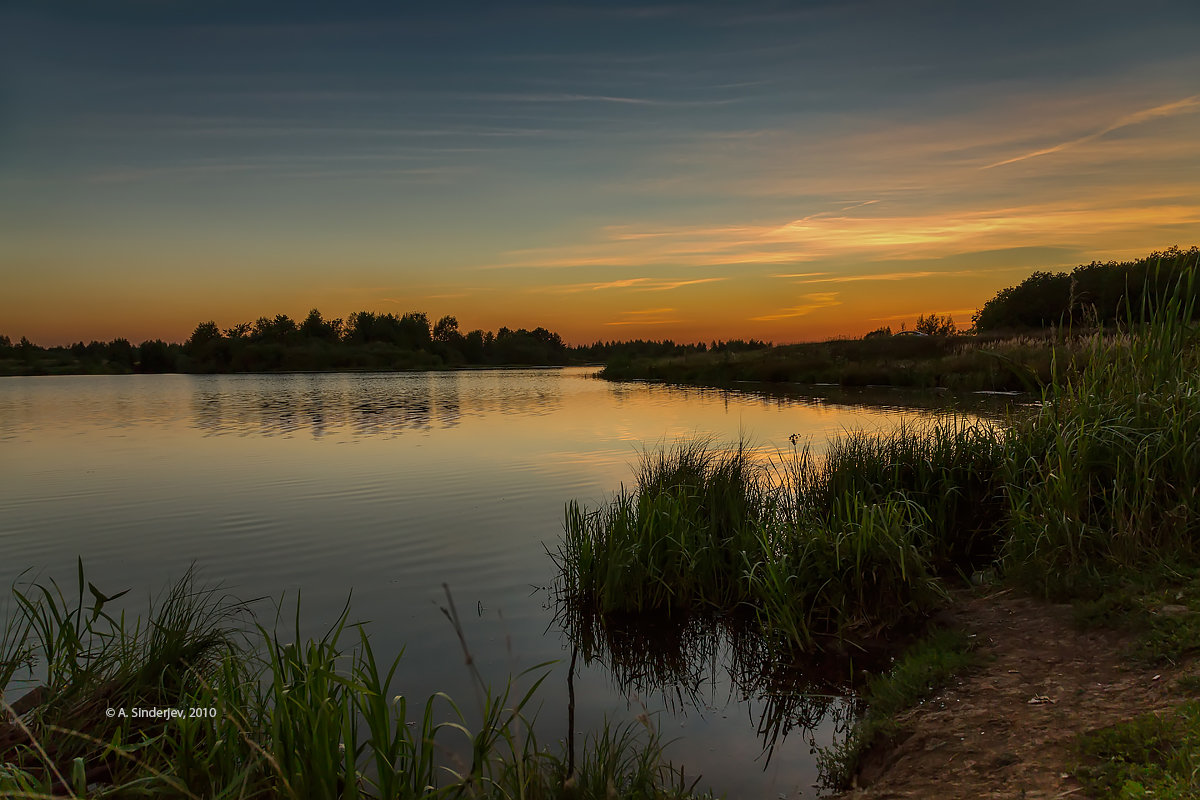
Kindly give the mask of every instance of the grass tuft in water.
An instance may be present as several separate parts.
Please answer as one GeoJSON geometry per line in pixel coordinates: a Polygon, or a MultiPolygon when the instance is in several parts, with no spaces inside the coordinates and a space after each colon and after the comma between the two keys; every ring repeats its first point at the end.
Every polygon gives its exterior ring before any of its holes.
{"type": "MultiPolygon", "coordinates": [[[[302,640],[298,615],[290,637],[254,622],[246,606],[210,588],[197,587],[190,572],[154,603],[147,623],[108,613],[115,600],[85,582],[80,564],[77,600],[69,601],[53,581],[15,590],[11,614],[5,621],[0,663],[5,665],[0,692],[17,689],[17,675],[34,688],[11,702],[0,693],[0,795],[7,797],[295,798],[414,798],[418,797],[537,798],[631,796],[651,798],[693,798],[695,789],[663,757],[663,743],[648,720],[622,727],[608,725],[590,737],[578,763],[538,746],[529,713],[550,665],[538,665],[494,691],[472,667],[479,690],[478,724],[473,730],[455,702],[440,692],[410,708],[409,699],[392,688],[398,661],[378,662],[364,626],[348,624],[349,607],[321,638],[302,640]],[[169,719],[137,717],[135,708],[180,709],[185,715],[169,719]],[[85,584],[94,602],[88,608],[85,584]]],[[[451,602],[447,615],[463,639],[451,602]]]]}
{"type": "Polygon", "coordinates": [[[791,649],[812,650],[821,636],[871,636],[880,629],[917,618],[945,600],[942,577],[969,572],[996,556],[999,538],[990,530],[1005,498],[995,480],[1003,439],[993,428],[953,418],[927,428],[907,427],[883,436],[855,432],[835,441],[820,459],[806,445],[773,462],[755,461],[745,441],[723,448],[701,439],[645,455],[633,490],[622,489],[611,502],[591,510],[572,502],[567,508],[564,537],[554,557],[560,571],[559,592],[585,613],[606,616],[626,614],[680,618],[699,613],[739,614],[755,619],[768,637],[791,649]]]}

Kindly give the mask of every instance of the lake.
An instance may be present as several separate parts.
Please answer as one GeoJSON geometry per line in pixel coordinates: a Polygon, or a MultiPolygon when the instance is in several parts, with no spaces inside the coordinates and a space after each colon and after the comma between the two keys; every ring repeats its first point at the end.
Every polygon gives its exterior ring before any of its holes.
{"type": "MultiPolygon", "coordinates": [[[[82,557],[89,579],[107,594],[133,588],[118,606],[135,614],[193,564],[201,578],[245,599],[255,598],[260,621],[270,622],[280,601],[287,620],[299,599],[304,635],[320,635],[350,600],[351,619],[367,621],[375,652],[385,660],[404,650],[394,689],[418,700],[442,690],[469,708],[474,695],[457,636],[442,612],[449,587],[477,666],[496,686],[539,662],[558,661],[540,692],[539,737],[550,744],[567,736],[568,675],[573,646],[556,617],[553,560],[567,501],[602,502],[631,476],[643,448],[700,434],[726,441],[749,437],[765,457],[790,450],[792,433],[821,450],[822,442],[848,428],[882,429],[963,408],[950,398],[830,391],[825,396],[693,389],[597,380],[590,368],[409,373],[16,377],[0,379],[0,583],[52,577],[73,593],[77,558],[82,557]]],[[[727,641],[698,635],[682,643],[688,663],[639,669],[628,657],[579,657],[573,683],[576,730],[584,733],[607,719],[624,723],[646,709],[667,740],[670,759],[729,797],[815,797],[816,769],[810,747],[830,743],[846,704],[827,698],[798,711],[733,674],[727,641]]]]}

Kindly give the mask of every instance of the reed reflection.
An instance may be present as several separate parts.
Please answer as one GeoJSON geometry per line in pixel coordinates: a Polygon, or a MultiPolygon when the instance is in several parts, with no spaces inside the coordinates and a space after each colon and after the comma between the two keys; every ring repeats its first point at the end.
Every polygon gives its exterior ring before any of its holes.
{"type": "Polygon", "coordinates": [[[671,715],[701,714],[734,704],[744,708],[761,744],[763,770],[769,765],[777,747],[792,735],[799,735],[809,747],[818,747],[817,729],[832,727],[836,739],[845,737],[858,710],[853,691],[853,676],[866,666],[866,656],[859,661],[844,653],[825,653],[801,657],[765,637],[751,618],[739,615],[693,615],[683,619],[667,620],[631,615],[618,618],[599,615],[572,599],[572,593],[559,591],[554,596],[555,622],[572,646],[571,674],[568,678],[569,708],[574,709],[574,676],[579,661],[584,666],[601,665],[615,689],[629,697],[657,698],[671,715]]]}

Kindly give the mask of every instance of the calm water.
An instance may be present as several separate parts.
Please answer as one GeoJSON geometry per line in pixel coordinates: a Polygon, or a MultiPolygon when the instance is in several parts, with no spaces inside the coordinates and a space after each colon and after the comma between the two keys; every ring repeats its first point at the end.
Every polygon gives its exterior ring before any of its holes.
{"type": "MultiPolygon", "coordinates": [[[[811,437],[815,446],[847,427],[886,428],[939,411],[938,401],[926,409],[855,405],[856,394],[816,399],[602,382],[585,369],[428,373],[199,376],[83,376],[0,378],[0,584],[6,586],[27,568],[73,588],[77,555],[83,558],[89,579],[107,593],[133,587],[123,606],[136,614],[154,593],[195,563],[201,576],[244,598],[267,596],[257,607],[265,619],[281,597],[287,609],[300,601],[307,635],[320,634],[351,597],[353,619],[368,620],[377,656],[405,651],[395,688],[417,699],[444,690],[468,706],[474,696],[455,634],[441,612],[447,584],[465,624],[468,642],[483,673],[498,686],[521,670],[549,659],[558,661],[540,695],[539,734],[546,743],[566,736],[570,642],[557,623],[549,587],[555,570],[545,550],[556,545],[568,499],[598,503],[627,480],[643,446],[700,433],[728,442],[744,432],[769,453],[787,449],[789,434],[811,437]]],[[[688,663],[642,669],[603,658],[579,662],[574,682],[577,730],[586,731],[605,718],[627,722],[647,707],[669,740],[672,759],[730,797],[794,797],[815,795],[811,742],[828,743],[836,723],[832,718],[778,739],[768,761],[759,730],[816,714],[809,708],[773,716],[780,701],[731,678],[727,646],[699,637],[680,645],[688,663]]]]}

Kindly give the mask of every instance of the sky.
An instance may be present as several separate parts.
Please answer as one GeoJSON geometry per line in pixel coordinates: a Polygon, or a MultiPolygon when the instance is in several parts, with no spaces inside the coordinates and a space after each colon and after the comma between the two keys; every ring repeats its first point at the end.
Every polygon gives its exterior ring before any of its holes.
{"type": "Polygon", "coordinates": [[[816,340],[908,324],[924,313],[952,314],[961,324],[994,293],[1032,273],[1200,244],[1200,3],[1183,2],[1011,2],[574,3],[190,2],[179,0],[91,3],[46,0],[0,5],[0,333],[46,345],[115,338],[183,340],[204,319],[227,326],[281,313],[301,318],[314,306],[331,318],[362,310],[455,315],[462,330],[545,326],[573,343],[630,338],[816,340]]]}

